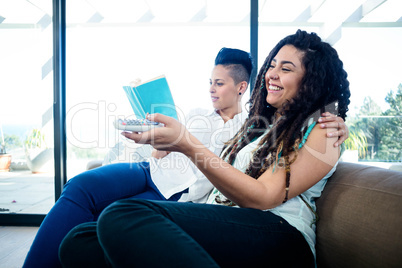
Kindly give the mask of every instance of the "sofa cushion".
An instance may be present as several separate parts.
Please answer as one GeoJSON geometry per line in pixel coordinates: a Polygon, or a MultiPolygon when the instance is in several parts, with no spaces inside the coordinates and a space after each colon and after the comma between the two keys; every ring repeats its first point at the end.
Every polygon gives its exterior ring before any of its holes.
{"type": "Polygon", "coordinates": [[[340,162],[336,171],[329,180],[321,196],[317,201],[317,210],[319,217],[317,225],[317,267],[402,267],[402,172],[350,163],[340,162]]]}

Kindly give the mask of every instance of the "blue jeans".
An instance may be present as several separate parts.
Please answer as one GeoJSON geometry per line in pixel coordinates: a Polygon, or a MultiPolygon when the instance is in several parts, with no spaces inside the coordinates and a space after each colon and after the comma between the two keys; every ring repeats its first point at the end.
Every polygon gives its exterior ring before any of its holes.
{"type": "Polygon", "coordinates": [[[190,267],[194,268],[221,267],[314,267],[314,257],[307,242],[300,232],[280,217],[268,212],[254,209],[238,208],[214,205],[142,200],[120,200],[108,207],[101,215],[97,223],[87,223],[77,226],[66,236],[61,245],[59,255],[64,267],[190,267]]]}
{"type": "MultiPolygon", "coordinates": [[[[96,221],[101,212],[109,205],[115,201],[128,198],[140,198],[158,200],[166,200],[153,183],[150,176],[149,167],[148,163],[144,162],[142,163],[123,163],[108,165],[82,173],[68,181],[60,197],[45,218],[40,227],[31,247],[24,264],[23,268],[34,267],[61,267],[58,257],[58,249],[61,242],[65,235],[74,227],[82,223],[96,221]]],[[[169,200],[176,201],[180,198],[181,192],[171,197],[169,200]]]]}

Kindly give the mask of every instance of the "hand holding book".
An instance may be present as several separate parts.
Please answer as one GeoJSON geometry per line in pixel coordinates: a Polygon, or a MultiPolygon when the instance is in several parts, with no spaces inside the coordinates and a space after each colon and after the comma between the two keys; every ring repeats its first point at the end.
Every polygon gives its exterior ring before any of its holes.
{"type": "Polygon", "coordinates": [[[177,119],[177,114],[173,98],[168,84],[165,76],[160,76],[146,82],[138,84],[132,87],[130,86],[124,86],[123,89],[124,89],[135,114],[137,118],[141,119],[145,118],[147,113],[152,114],[156,113],[160,113],[177,119]]]}

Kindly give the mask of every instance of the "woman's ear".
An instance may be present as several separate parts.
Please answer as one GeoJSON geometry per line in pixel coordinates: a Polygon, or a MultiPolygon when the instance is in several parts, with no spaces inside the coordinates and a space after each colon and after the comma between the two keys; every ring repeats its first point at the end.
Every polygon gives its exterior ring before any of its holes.
{"type": "Polygon", "coordinates": [[[246,91],[248,86],[248,83],[245,81],[243,81],[239,83],[240,85],[239,89],[238,90],[239,95],[243,95],[246,91]]]}

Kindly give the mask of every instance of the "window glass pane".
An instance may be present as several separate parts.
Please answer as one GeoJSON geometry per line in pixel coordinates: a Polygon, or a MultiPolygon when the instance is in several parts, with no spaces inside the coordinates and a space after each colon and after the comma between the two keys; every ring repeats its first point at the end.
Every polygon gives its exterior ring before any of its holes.
{"type": "Polygon", "coordinates": [[[350,27],[342,29],[342,38],[336,45],[348,73],[352,92],[349,116],[347,123],[351,130],[351,145],[359,144],[360,155],[358,160],[366,163],[375,162],[372,164],[388,167],[402,161],[402,78],[402,68],[400,63],[402,59],[402,27],[395,27],[386,28],[374,27],[361,28],[350,27]],[[358,144],[362,137],[364,143],[358,144]],[[381,164],[377,162],[387,162],[381,164]]]}
{"type": "Polygon", "coordinates": [[[344,161],[363,161],[367,164],[381,166],[387,168],[394,164],[400,164],[402,160],[402,134],[402,104],[401,99],[402,67],[400,63],[402,59],[402,28],[400,22],[402,15],[402,1],[392,0],[385,1],[379,5],[372,5],[364,0],[356,0],[350,1],[346,4],[341,4],[336,0],[319,1],[313,0],[286,0],[282,1],[259,1],[260,14],[259,19],[259,64],[261,65],[270,51],[278,41],[287,35],[295,33],[297,29],[315,32],[322,38],[334,46],[344,64],[350,84],[351,96],[348,115],[346,122],[350,130],[350,138],[346,143],[359,144],[359,156],[351,160],[344,157],[344,161]],[[287,7],[291,5],[295,7],[291,10],[287,7]],[[393,90],[393,94],[386,98],[393,90]]]}
{"type": "Polygon", "coordinates": [[[67,123],[68,145],[68,178],[85,170],[88,162],[95,159],[103,160],[105,154],[118,142],[120,134],[114,128],[112,124],[115,118],[133,115],[132,109],[122,87],[137,79],[145,81],[161,75],[166,75],[179,115],[183,115],[193,108],[198,107],[212,108],[209,95],[209,80],[216,55],[222,47],[232,47],[249,51],[249,22],[250,4],[249,0],[227,1],[183,1],[67,1],[67,123]]]}
{"type": "Polygon", "coordinates": [[[53,118],[52,33],[52,11],[51,7],[52,1],[42,1],[2,0],[0,6],[0,102],[0,170],[0,213],[21,213],[46,214],[54,203],[53,118]]]}

